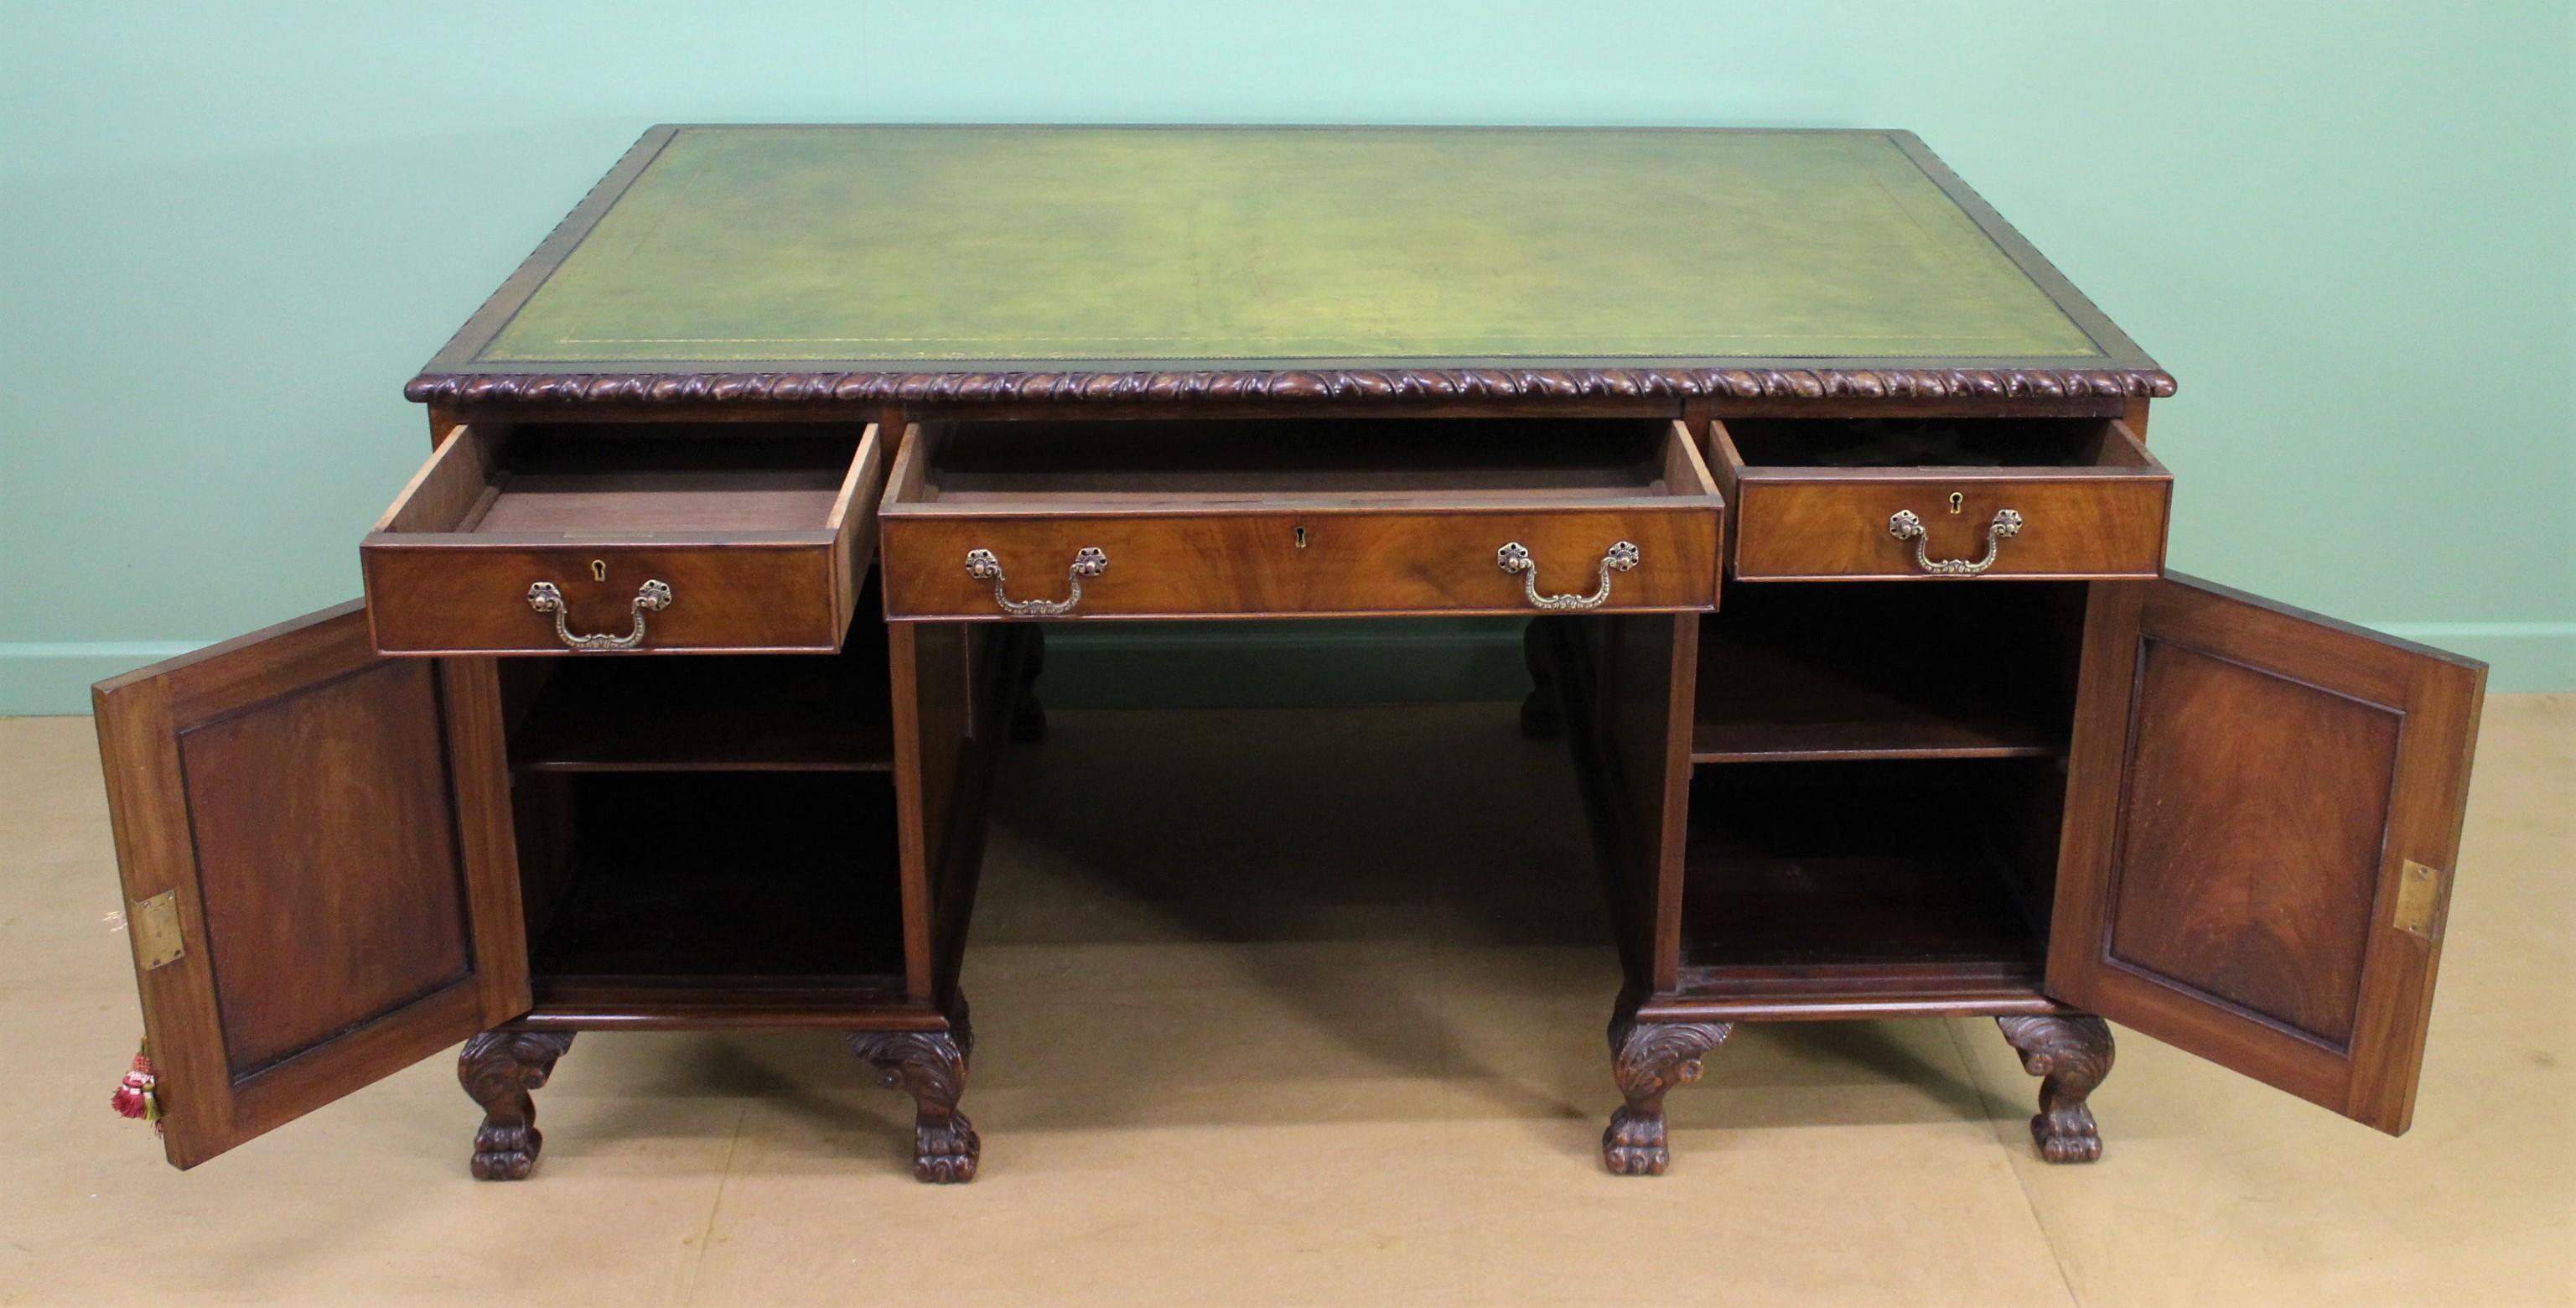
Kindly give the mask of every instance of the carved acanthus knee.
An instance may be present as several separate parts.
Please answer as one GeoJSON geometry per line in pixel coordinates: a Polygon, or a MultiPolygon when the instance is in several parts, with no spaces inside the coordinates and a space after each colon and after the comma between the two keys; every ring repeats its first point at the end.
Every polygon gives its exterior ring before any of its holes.
{"type": "Polygon", "coordinates": [[[458,1074],[463,1088],[486,1112],[476,1136],[471,1173],[480,1180],[521,1180],[530,1174],[542,1146],[542,1136],[535,1126],[532,1092],[545,1085],[556,1063],[572,1043],[573,1033],[503,1029],[484,1032],[467,1041],[460,1056],[458,1074]]]}
{"type": "Polygon", "coordinates": [[[1612,1019],[1608,1032],[1614,1075],[1626,1103],[1614,1113],[1603,1137],[1603,1160],[1609,1172],[1622,1175],[1661,1175],[1670,1165],[1662,1100],[1671,1088],[1698,1080],[1705,1055],[1723,1044],[1732,1031],[1732,1023],[1661,1023],[1636,1021],[1632,1004],[1623,1002],[1612,1019]]]}
{"type": "Polygon", "coordinates": [[[2032,1136],[2043,1157],[2051,1163],[2092,1162],[2102,1155],[2102,1142],[2086,1099],[2107,1076],[2115,1058],[2112,1034],[2102,1018],[2081,1015],[2002,1016],[1996,1019],[2004,1038],[2018,1051],[2026,1072],[2043,1078],[2040,1093],[2040,1112],[2031,1119],[2032,1136]]]}
{"type": "Polygon", "coordinates": [[[949,1031],[854,1033],[849,1040],[854,1053],[876,1071],[883,1086],[910,1094],[917,1104],[915,1176],[925,1183],[956,1183],[974,1179],[980,1155],[980,1141],[967,1117],[956,1109],[965,1085],[967,1055],[972,1043],[961,1006],[949,1031]]]}

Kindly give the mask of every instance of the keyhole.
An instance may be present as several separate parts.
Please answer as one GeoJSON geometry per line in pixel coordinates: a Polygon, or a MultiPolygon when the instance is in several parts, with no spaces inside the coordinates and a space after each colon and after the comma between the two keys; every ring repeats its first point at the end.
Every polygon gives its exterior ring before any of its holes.
{"type": "Polygon", "coordinates": [[[1962,513],[1964,498],[1962,492],[1952,491],[1948,497],[1948,512],[1954,515],[1962,513]]]}
{"type": "Polygon", "coordinates": [[[607,576],[607,565],[603,559],[594,559],[589,566],[595,581],[604,582],[607,576]]]}
{"type": "Polygon", "coordinates": [[[1294,545],[1297,549],[1306,549],[1308,544],[1307,535],[1307,529],[1301,525],[1294,529],[1293,535],[1294,545]]]}

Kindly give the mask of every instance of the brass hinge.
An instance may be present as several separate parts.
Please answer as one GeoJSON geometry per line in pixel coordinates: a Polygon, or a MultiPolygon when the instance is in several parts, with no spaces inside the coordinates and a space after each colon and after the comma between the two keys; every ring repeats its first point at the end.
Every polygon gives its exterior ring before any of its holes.
{"type": "Polygon", "coordinates": [[[2409,859],[2402,862],[2400,883],[2393,922],[2397,929],[2429,941],[2438,941],[2442,934],[2443,893],[2446,877],[2443,871],[2409,859]]]}
{"type": "Polygon", "coordinates": [[[142,967],[148,971],[176,961],[185,954],[174,891],[165,891],[133,904],[129,921],[142,967]]]}

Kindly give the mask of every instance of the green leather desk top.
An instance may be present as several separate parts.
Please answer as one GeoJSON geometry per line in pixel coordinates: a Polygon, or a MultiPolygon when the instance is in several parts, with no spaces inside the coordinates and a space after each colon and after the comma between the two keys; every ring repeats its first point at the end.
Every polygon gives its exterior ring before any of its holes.
{"type": "Polygon", "coordinates": [[[1912,136],[1903,133],[1544,129],[887,127],[657,127],[430,366],[445,373],[1055,369],[1673,363],[1718,367],[1869,363],[1894,366],[2153,367],[1912,136]]]}

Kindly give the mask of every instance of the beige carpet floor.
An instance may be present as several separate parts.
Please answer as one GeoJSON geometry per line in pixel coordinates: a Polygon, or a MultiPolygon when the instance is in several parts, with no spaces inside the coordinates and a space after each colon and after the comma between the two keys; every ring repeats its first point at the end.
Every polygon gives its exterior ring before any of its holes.
{"type": "Polygon", "coordinates": [[[2415,1129],[2392,1140],[2125,1031],[2116,1072],[2095,1098],[2108,1156],[2092,1168],[2040,1164],[2024,1131],[2035,1087],[1983,1020],[1745,1028],[1671,1104],[1675,1166],[1663,1179],[1609,1178],[1595,1156],[1612,1092],[1601,1031],[1617,982],[1563,750],[1522,742],[1507,704],[1356,712],[1057,713],[1051,741],[1007,757],[967,980],[980,1041],[966,1105],[986,1141],[982,1178],[939,1189],[909,1179],[909,1103],[875,1087],[826,1035],[584,1035],[538,1100],[548,1148],[532,1182],[475,1184],[464,1167],[476,1113],[436,1058],[184,1175],[105,1102],[138,1028],[92,730],[86,718],[0,721],[0,1251],[0,1302],[918,1303],[2524,1304],[2576,1301],[2576,696],[2490,701],[2415,1129]]]}

